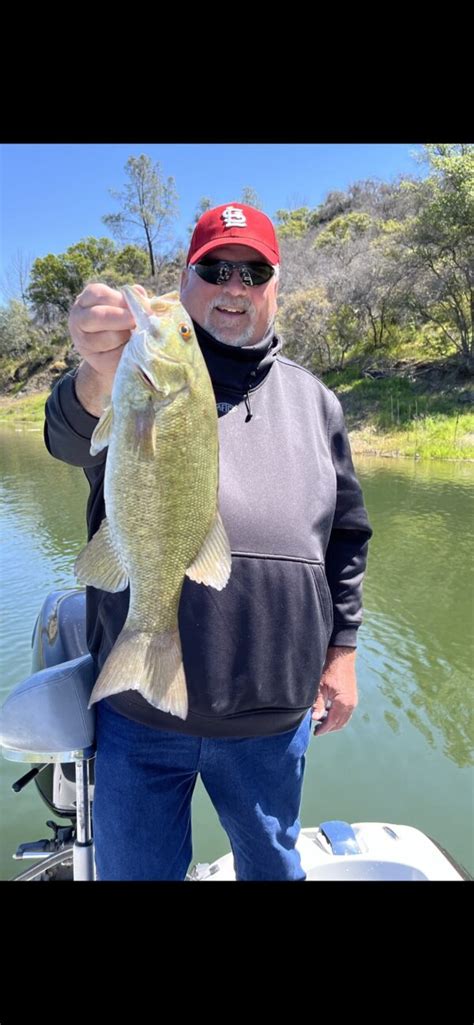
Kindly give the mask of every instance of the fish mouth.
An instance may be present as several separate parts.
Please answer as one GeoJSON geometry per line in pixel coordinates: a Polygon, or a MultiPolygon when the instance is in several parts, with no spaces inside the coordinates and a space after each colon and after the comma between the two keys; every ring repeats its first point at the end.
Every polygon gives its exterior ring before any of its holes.
{"type": "Polygon", "coordinates": [[[156,385],[152,378],[145,372],[141,366],[137,365],[136,368],[137,373],[141,380],[149,390],[153,391],[155,394],[159,395],[164,394],[156,385]]]}
{"type": "MultiPolygon", "coordinates": [[[[184,384],[174,392],[170,394],[166,394],[164,390],[157,387],[156,383],[152,379],[143,369],[142,367],[137,365],[136,368],[137,374],[147,389],[155,394],[159,398],[159,402],[162,407],[170,405],[177,397],[179,395],[183,393],[189,393],[189,387],[187,383],[184,384]]],[[[172,360],[171,362],[177,363],[177,361],[172,360]]]]}

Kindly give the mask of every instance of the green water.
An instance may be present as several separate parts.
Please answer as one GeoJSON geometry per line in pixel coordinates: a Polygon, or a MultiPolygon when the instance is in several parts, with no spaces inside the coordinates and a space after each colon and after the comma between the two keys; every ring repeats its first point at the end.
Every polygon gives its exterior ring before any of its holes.
{"type": "MultiPolygon", "coordinates": [[[[474,464],[359,458],[356,462],[374,532],[364,590],[365,618],[358,650],[359,707],[345,730],[312,741],[308,754],[301,818],[304,826],[333,818],[408,824],[425,831],[474,874],[474,852],[472,818],[473,778],[472,692],[473,640],[472,507],[474,464]]],[[[0,428],[3,512],[2,516],[1,593],[2,612],[0,702],[30,670],[30,641],[36,617],[45,595],[53,589],[75,586],[72,563],[85,541],[85,506],[88,490],[82,471],[53,460],[44,449],[41,430],[0,428]]],[[[13,794],[10,784],[31,767],[0,758],[0,878],[8,879],[33,863],[11,860],[18,843],[52,835],[45,823],[51,816],[32,783],[21,794],[13,794]]],[[[198,783],[193,803],[194,862],[208,862],[228,851],[230,846],[204,788],[198,783]]]]}

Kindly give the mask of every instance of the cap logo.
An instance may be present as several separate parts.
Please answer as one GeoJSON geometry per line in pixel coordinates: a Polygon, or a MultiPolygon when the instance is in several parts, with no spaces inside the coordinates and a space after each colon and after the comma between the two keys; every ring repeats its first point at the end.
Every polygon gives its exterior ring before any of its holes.
{"type": "Polygon", "coordinates": [[[247,227],[247,221],[245,215],[241,209],[229,205],[221,214],[225,228],[236,227],[247,227]]]}

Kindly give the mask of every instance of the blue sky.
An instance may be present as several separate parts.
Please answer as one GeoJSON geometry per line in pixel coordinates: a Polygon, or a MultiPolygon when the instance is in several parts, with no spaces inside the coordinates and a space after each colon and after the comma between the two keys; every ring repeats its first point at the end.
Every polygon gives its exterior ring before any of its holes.
{"type": "Polygon", "coordinates": [[[279,208],[305,204],[313,207],[322,202],[328,191],[346,188],[351,182],[368,177],[391,180],[401,173],[417,175],[423,172],[412,156],[419,144],[343,143],[153,144],[145,143],[43,144],[5,144],[1,150],[1,223],[0,274],[8,271],[17,251],[32,259],[51,253],[59,253],[86,236],[110,235],[101,221],[101,215],[119,210],[108,189],[122,190],[127,179],[124,170],[127,158],[145,153],[155,162],[159,160],[164,176],[174,176],[179,197],[179,217],[175,225],[175,240],[188,241],[187,227],[192,223],[196,206],[203,195],[209,196],[216,205],[237,199],[245,185],[256,190],[265,212],[272,217],[279,208]]]}

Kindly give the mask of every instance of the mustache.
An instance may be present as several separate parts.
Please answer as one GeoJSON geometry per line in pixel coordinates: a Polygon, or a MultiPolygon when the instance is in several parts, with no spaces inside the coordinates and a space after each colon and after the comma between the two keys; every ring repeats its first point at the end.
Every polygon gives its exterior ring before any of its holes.
{"type": "Polygon", "coordinates": [[[220,295],[211,301],[210,308],[211,309],[224,305],[228,306],[233,309],[243,312],[246,312],[254,307],[251,301],[244,298],[239,299],[229,294],[227,294],[223,291],[220,295]]]}

